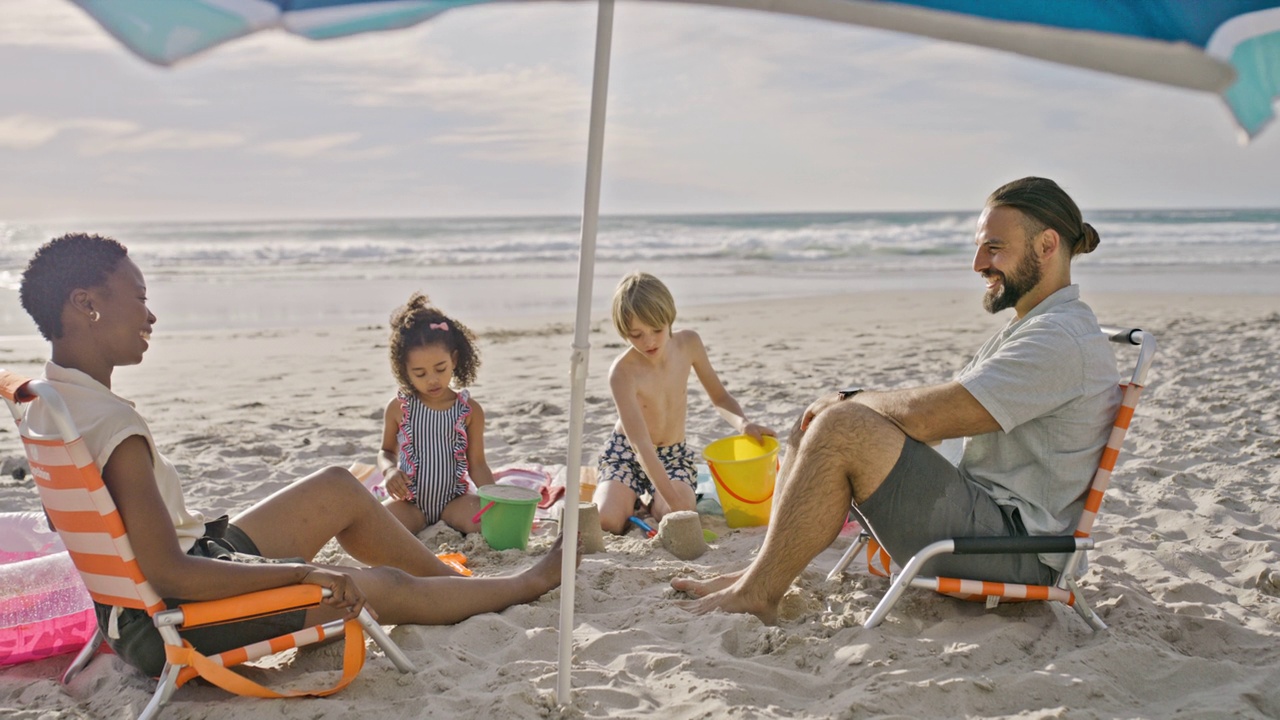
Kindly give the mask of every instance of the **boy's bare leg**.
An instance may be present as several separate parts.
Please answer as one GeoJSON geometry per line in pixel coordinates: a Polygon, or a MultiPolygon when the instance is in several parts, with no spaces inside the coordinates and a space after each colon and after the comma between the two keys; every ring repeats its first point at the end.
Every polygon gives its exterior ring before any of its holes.
{"type": "MultiPolygon", "coordinates": [[[[694,612],[703,613],[719,610],[754,614],[767,624],[775,624],[778,604],[792,582],[817,554],[830,545],[844,523],[852,499],[866,500],[893,468],[906,437],[901,430],[870,409],[856,403],[845,403],[829,408],[813,420],[796,453],[791,475],[774,505],[773,516],[760,553],[740,577],[722,589],[716,590],[686,606],[694,612]]],[[[720,583],[712,579],[707,587],[720,583]]]]}
{"type": "Polygon", "coordinates": [[[676,510],[696,510],[696,494],[693,488],[680,481],[673,480],[671,484],[674,491],[677,495],[680,507],[673,508],[660,494],[655,492],[650,510],[654,519],[660,521],[667,514],[676,510]]]}
{"type": "Polygon", "coordinates": [[[635,492],[621,482],[614,480],[606,480],[598,485],[594,497],[599,510],[600,521],[602,529],[616,535],[621,535],[625,533],[628,527],[628,518],[633,514],[637,496],[635,492]]]}

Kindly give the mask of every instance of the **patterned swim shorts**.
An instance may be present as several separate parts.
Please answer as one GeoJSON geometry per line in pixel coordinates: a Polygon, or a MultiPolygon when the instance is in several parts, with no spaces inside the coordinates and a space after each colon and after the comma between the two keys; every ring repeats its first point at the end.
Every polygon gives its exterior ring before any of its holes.
{"type": "MultiPolygon", "coordinates": [[[[655,489],[641,466],[640,462],[627,438],[615,430],[608,439],[598,462],[598,482],[603,483],[610,480],[620,482],[639,495],[654,494],[655,489]]],[[[696,488],[697,478],[696,455],[682,442],[674,445],[657,448],[658,458],[671,480],[684,483],[691,488],[696,488]]]]}

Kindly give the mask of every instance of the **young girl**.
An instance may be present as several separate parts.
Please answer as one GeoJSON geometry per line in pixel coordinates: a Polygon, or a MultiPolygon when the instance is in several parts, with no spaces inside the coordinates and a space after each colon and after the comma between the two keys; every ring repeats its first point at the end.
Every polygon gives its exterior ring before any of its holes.
{"type": "Polygon", "coordinates": [[[464,533],[479,531],[479,524],[471,520],[480,508],[479,497],[468,489],[467,477],[477,486],[493,483],[493,475],[486,462],[483,447],[484,411],[465,389],[453,390],[453,380],[461,388],[474,382],[480,360],[471,331],[430,304],[428,297],[416,293],[391,316],[390,362],[400,390],[386,405],[382,446],[377,461],[389,497],[384,504],[409,531],[416,533],[442,519],[451,527],[464,533]]]}

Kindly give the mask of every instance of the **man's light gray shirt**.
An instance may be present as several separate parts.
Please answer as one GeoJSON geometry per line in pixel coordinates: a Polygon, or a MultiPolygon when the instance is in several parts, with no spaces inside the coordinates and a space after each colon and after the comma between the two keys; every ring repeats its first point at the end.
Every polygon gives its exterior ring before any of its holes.
{"type": "MultiPolygon", "coordinates": [[[[1109,340],[1101,333],[1094,311],[1079,299],[1079,286],[1070,285],[1050,295],[1021,319],[1014,318],[1001,332],[989,339],[956,378],[998,422],[1002,430],[968,438],[959,467],[961,474],[985,487],[999,504],[1017,508],[1028,533],[1034,535],[1070,534],[1082,512],[1084,495],[1095,472],[1121,400],[1119,378],[1109,340]]],[[[1060,570],[1065,565],[1066,555],[1041,555],[1042,561],[1060,570]]]]}

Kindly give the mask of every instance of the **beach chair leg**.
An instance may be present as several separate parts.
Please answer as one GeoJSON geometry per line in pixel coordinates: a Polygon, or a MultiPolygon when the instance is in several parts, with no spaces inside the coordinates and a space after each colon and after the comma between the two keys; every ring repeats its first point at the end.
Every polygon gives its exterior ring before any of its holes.
{"type": "Polygon", "coordinates": [[[843,575],[845,570],[849,564],[861,549],[865,547],[870,537],[867,533],[863,532],[859,536],[850,546],[826,577],[827,581],[832,581],[843,575]]]}
{"type": "Polygon", "coordinates": [[[411,673],[416,672],[416,668],[399,647],[387,634],[383,628],[373,619],[366,609],[360,612],[359,621],[364,630],[382,650],[400,672],[405,673],[411,673]]]}
{"type": "Polygon", "coordinates": [[[955,541],[950,539],[933,542],[918,551],[906,564],[893,580],[889,589],[864,624],[864,628],[874,628],[885,618],[892,607],[920,573],[927,562],[938,555],[955,553],[955,541]]]}
{"type": "Polygon", "coordinates": [[[1068,586],[1073,594],[1074,600],[1072,607],[1094,631],[1104,631],[1108,627],[1094,611],[1084,598],[1074,578],[1068,577],[1066,580],[1068,586]]]}
{"type": "Polygon", "coordinates": [[[139,716],[137,720],[152,720],[157,717],[160,711],[173,695],[177,688],[177,680],[180,668],[167,662],[158,681],[157,687],[150,701],[139,716]]]}
{"type": "Polygon", "coordinates": [[[97,629],[94,634],[78,654],[71,664],[64,673],[61,681],[64,685],[70,683],[79,672],[85,668],[94,657],[104,639],[101,630],[97,629]]]}

